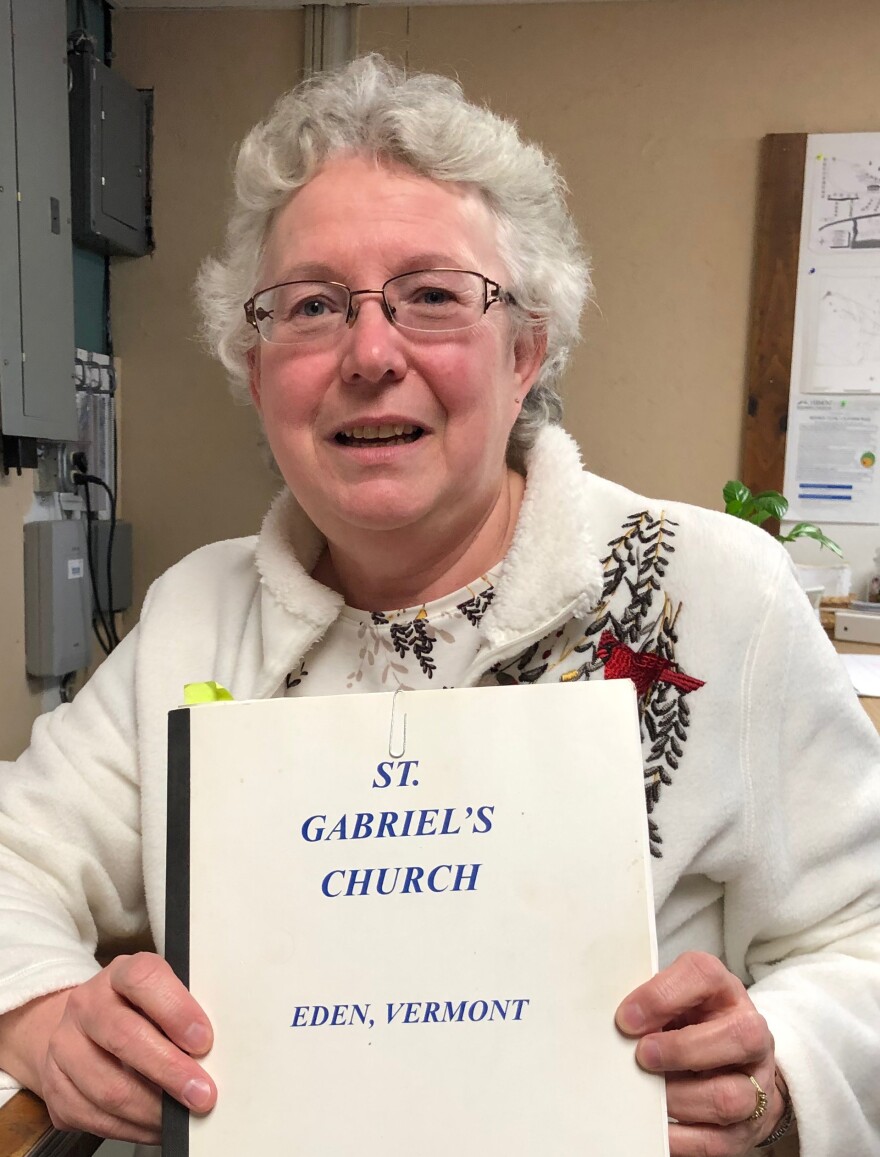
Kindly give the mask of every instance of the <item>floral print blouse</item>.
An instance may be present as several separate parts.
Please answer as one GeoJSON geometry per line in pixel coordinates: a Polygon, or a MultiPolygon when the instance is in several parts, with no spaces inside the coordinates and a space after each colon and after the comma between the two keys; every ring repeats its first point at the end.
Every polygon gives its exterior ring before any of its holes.
{"type": "Polygon", "coordinates": [[[480,623],[492,600],[500,572],[500,566],[457,591],[433,602],[399,610],[366,612],[346,606],[326,634],[287,677],[282,693],[288,696],[374,692],[454,687],[473,662],[480,644],[480,623]]]}

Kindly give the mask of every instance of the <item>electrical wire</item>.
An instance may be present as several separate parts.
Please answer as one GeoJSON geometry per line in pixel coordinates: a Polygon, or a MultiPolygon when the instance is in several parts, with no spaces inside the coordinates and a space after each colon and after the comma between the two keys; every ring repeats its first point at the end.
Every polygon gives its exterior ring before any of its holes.
{"type": "Polygon", "coordinates": [[[106,574],[108,605],[108,616],[111,629],[113,647],[118,646],[120,641],[116,625],[113,594],[113,586],[112,565],[116,528],[117,520],[115,490],[102,480],[98,480],[99,484],[105,489],[108,495],[110,506],[110,527],[107,548],[106,574]]]}
{"type": "Polygon", "coordinates": [[[93,627],[99,643],[107,656],[120,642],[115,620],[112,579],[112,565],[117,517],[116,512],[116,498],[113,490],[104,479],[99,476],[77,471],[73,476],[73,482],[78,487],[82,485],[86,510],[88,560],[96,617],[93,617],[93,627]],[[93,484],[102,487],[107,493],[110,506],[110,527],[106,558],[107,612],[106,619],[98,594],[96,566],[93,538],[93,525],[95,518],[92,511],[89,486],[93,484]],[[105,633],[103,637],[98,629],[98,621],[105,633]]]}
{"type": "Polygon", "coordinates": [[[117,519],[116,510],[116,500],[114,491],[105,480],[97,476],[87,475],[88,481],[102,487],[107,493],[110,506],[110,527],[108,539],[106,561],[106,578],[108,606],[107,611],[110,633],[111,649],[119,644],[120,640],[116,628],[113,593],[112,563],[117,519]]]}
{"type": "Polygon", "coordinates": [[[84,499],[86,510],[86,523],[87,557],[93,601],[92,627],[98,642],[105,655],[109,655],[112,648],[109,628],[104,617],[98,593],[92,527],[92,512],[89,488],[82,475],[74,475],[75,485],[84,485],[84,499]],[[99,621],[105,633],[103,636],[99,628],[99,621]]]}
{"type": "Polygon", "coordinates": [[[111,372],[111,393],[114,387],[112,372],[112,363],[114,355],[110,311],[111,307],[110,260],[109,256],[104,258],[103,293],[103,335],[105,350],[110,362],[111,372]]]}
{"type": "Polygon", "coordinates": [[[112,6],[105,0],[103,0],[104,55],[104,62],[107,66],[111,66],[114,53],[113,52],[112,6]]]}
{"type": "Polygon", "coordinates": [[[71,671],[62,676],[60,681],[59,692],[61,703],[70,703],[73,698],[73,684],[76,678],[77,671],[71,671]]]}
{"type": "Polygon", "coordinates": [[[96,37],[89,33],[84,0],[76,0],[76,13],[77,27],[70,32],[67,39],[69,52],[84,55],[94,55],[97,47],[96,37]]]}

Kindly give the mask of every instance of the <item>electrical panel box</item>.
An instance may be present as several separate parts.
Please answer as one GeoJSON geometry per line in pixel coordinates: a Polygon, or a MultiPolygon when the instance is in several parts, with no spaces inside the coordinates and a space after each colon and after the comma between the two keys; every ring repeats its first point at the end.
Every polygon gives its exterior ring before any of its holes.
{"type": "Polygon", "coordinates": [[[78,435],[74,385],[74,330],[69,148],[67,114],[66,6],[56,0],[0,0],[0,428],[6,438],[72,439],[78,435]]]}
{"type": "Polygon", "coordinates": [[[144,95],[90,54],[70,54],[70,146],[72,173],[73,238],[77,245],[106,254],[139,256],[149,252],[146,211],[148,136],[144,95]]]}
{"type": "Polygon", "coordinates": [[[90,660],[91,596],[84,522],[80,520],[38,521],[24,524],[25,605],[25,657],[28,674],[41,677],[59,677],[87,666],[90,660]]]}

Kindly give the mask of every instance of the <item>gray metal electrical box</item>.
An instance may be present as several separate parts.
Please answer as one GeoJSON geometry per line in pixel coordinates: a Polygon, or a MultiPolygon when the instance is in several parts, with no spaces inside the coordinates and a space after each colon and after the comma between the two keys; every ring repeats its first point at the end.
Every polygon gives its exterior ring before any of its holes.
{"type": "Polygon", "coordinates": [[[67,94],[66,9],[58,0],[0,0],[0,428],[5,436],[54,440],[75,439],[77,434],[74,381],[74,323],[67,94]]]}
{"type": "Polygon", "coordinates": [[[141,256],[149,251],[146,216],[147,170],[147,144],[146,111],[143,95],[91,54],[70,56],[71,78],[70,103],[70,141],[72,178],[73,237],[76,244],[103,254],[141,256]]]}
{"type": "Polygon", "coordinates": [[[25,646],[26,668],[31,676],[59,677],[87,666],[90,659],[91,596],[84,522],[80,520],[30,522],[24,525],[25,608],[25,646]]]}

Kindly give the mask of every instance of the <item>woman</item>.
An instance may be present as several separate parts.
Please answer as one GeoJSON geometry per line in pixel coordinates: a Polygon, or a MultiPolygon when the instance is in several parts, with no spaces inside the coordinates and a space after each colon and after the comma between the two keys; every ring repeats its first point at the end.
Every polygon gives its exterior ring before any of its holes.
{"type": "Polygon", "coordinates": [[[611,677],[632,677],[640,696],[662,972],[622,1002],[616,1018],[642,1066],[666,1074],[672,1155],[743,1154],[797,1130],[802,1157],[880,1154],[876,1064],[880,1048],[879,745],[774,542],[733,520],[677,504],[660,505],[582,472],[575,444],[560,430],[557,385],[590,283],[553,164],[494,115],[465,103],[456,85],[437,77],[408,77],[370,57],[290,93],[242,145],[226,255],[203,269],[200,291],[211,341],[239,388],[249,392],[286,485],[258,536],[198,550],[153,585],[138,627],[70,706],[37,723],[31,747],[1,779],[3,970],[0,1063],[46,1098],[57,1124],[152,1143],[158,1134],[160,1088],[201,1112],[212,1108],[217,1090],[197,1059],[209,1049],[212,1031],[200,1007],[152,952],[121,957],[101,970],[92,956],[99,941],[125,945],[152,933],[161,946],[164,895],[165,717],[186,682],[214,677],[238,698],[611,677]]]}

